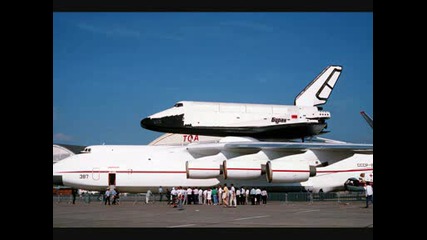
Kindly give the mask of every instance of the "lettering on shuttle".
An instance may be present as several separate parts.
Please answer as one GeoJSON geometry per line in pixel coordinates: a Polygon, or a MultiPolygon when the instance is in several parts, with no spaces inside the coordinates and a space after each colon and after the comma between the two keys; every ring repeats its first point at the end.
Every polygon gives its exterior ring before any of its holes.
{"type": "Polygon", "coordinates": [[[190,142],[190,143],[195,141],[199,141],[199,136],[197,135],[183,135],[184,141],[185,142],[190,142]]]}
{"type": "Polygon", "coordinates": [[[284,118],[279,118],[273,117],[271,120],[271,122],[275,122],[277,124],[281,122],[285,123],[286,121],[286,119],[284,118]]]}

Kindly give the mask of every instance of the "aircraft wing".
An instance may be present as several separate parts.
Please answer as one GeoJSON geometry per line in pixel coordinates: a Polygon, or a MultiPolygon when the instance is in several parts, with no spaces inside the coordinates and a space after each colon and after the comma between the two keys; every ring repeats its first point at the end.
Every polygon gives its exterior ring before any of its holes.
{"type": "Polygon", "coordinates": [[[244,141],[246,142],[234,142],[193,145],[189,145],[187,149],[190,153],[204,156],[217,154],[222,151],[232,152],[238,154],[246,154],[255,153],[262,150],[276,151],[277,152],[292,154],[296,154],[304,152],[308,150],[328,151],[335,152],[354,152],[373,153],[373,144],[339,143],[321,143],[299,142],[262,142],[258,141],[250,142],[244,141]]]}
{"type": "Polygon", "coordinates": [[[306,143],[284,142],[264,142],[250,143],[244,142],[246,143],[229,143],[225,145],[225,149],[246,149],[248,148],[253,149],[255,148],[259,150],[265,150],[263,149],[271,150],[294,151],[319,150],[338,151],[366,151],[373,150],[373,144],[365,144],[343,143],[306,143]]]}

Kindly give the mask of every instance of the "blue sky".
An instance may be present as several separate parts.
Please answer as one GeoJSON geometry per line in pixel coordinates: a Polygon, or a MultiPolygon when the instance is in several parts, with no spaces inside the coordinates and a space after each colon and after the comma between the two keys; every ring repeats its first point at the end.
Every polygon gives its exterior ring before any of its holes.
{"type": "Polygon", "coordinates": [[[170,107],[179,100],[234,102],[292,105],[296,95],[328,65],[343,65],[343,71],[324,109],[331,112],[331,119],[327,120],[329,132],[324,137],[350,142],[373,143],[373,131],[359,113],[363,110],[373,118],[373,15],[368,12],[317,12],[312,13],[296,12],[232,12],[224,13],[195,12],[79,13],[55,12],[53,16],[53,143],[85,145],[104,144],[147,144],[162,134],[141,128],[139,123],[142,118],[170,107]]]}

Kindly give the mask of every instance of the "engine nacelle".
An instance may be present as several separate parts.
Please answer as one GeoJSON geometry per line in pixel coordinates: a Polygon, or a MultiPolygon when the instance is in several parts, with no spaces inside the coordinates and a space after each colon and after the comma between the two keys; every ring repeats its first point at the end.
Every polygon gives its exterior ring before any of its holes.
{"type": "Polygon", "coordinates": [[[202,179],[215,178],[220,176],[221,172],[220,162],[212,161],[205,161],[195,160],[193,161],[187,161],[186,164],[186,170],[187,178],[196,179],[202,179]]]}
{"type": "Polygon", "coordinates": [[[289,183],[302,182],[307,181],[311,177],[316,175],[316,168],[307,164],[307,163],[300,161],[295,161],[285,160],[283,161],[268,161],[266,165],[266,175],[268,183],[289,183]]]}
{"type": "Polygon", "coordinates": [[[224,175],[224,179],[252,179],[260,177],[262,173],[262,168],[260,163],[253,161],[250,162],[246,161],[233,161],[228,160],[230,161],[224,161],[223,164],[224,175]]]}
{"type": "Polygon", "coordinates": [[[191,160],[186,162],[186,172],[187,178],[196,179],[203,179],[214,178],[219,177],[222,172],[221,167],[222,162],[227,159],[223,152],[219,152],[218,154],[211,156],[202,157],[197,159],[191,160]]]}

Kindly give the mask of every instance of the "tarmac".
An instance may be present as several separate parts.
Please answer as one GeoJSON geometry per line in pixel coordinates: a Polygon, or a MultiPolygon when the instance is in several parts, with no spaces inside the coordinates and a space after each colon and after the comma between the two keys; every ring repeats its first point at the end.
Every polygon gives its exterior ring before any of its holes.
{"type": "Polygon", "coordinates": [[[101,202],[78,202],[74,205],[66,202],[53,202],[53,228],[373,228],[373,204],[364,209],[365,201],[338,202],[334,201],[304,202],[293,202],[271,201],[264,205],[238,205],[234,208],[215,205],[184,205],[182,210],[173,207],[165,202],[144,203],[140,202],[122,202],[118,205],[105,205],[101,202]]]}

